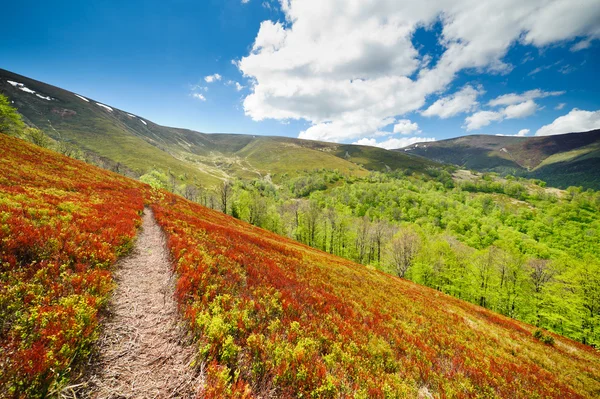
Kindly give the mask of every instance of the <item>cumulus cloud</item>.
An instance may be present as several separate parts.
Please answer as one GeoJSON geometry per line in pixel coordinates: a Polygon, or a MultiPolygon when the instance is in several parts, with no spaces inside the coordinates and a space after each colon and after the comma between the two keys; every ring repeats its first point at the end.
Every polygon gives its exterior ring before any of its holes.
{"type": "Polygon", "coordinates": [[[216,73],[212,75],[205,76],[204,80],[208,83],[212,83],[216,81],[220,81],[222,78],[222,76],[220,74],[216,73]]]}
{"type": "Polygon", "coordinates": [[[503,114],[506,119],[523,118],[534,114],[537,109],[537,104],[532,100],[528,100],[518,104],[508,106],[503,110],[503,114]]]}
{"type": "Polygon", "coordinates": [[[420,131],[417,123],[413,123],[408,119],[402,119],[397,121],[393,128],[393,132],[396,133],[404,134],[406,135],[416,133],[420,133],[420,131]]]}
{"type": "Polygon", "coordinates": [[[465,119],[465,127],[467,131],[476,130],[488,125],[494,121],[501,121],[503,118],[503,114],[499,112],[489,111],[479,111],[470,116],[465,119]]]}
{"type": "Polygon", "coordinates": [[[387,149],[396,149],[406,147],[416,143],[428,142],[432,142],[437,140],[434,138],[410,137],[397,138],[389,137],[387,140],[380,142],[373,138],[363,138],[353,143],[353,144],[369,146],[377,147],[387,149]]]}
{"type": "Polygon", "coordinates": [[[204,95],[200,93],[192,93],[191,96],[196,99],[203,101],[206,101],[206,99],[204,95]]]}
{"type": "Polygon", "coordinates": [[[516,93],[511,93],[500,96],[488,102],[488,105],[493,107],[498,106],[503,106],[526,102],[526,101],[531,100],[553,96],[557,96],[561,95],[565,93],[564,91],[554,91],[548,92],[538,89],[534,89],[520,94],[516,93]]]}
{"type": "Polygon", "coordinates": [[[498,111],[492,111],[486,110],[477,112],[465,119],[465,127],[467,131],[477,130],[494,122],[499,122],[505,119],[511,119],[524,118],[532,115],[538,110],[538,105],[532,100],[528,100],[517,104],[510,105],[498,111]]]}
{"type": "MultiPolygon", "coordinates": [[[[280,0],[280,7],[286,20],[282,22],[263,21],[248,55],[236,62],[237,67],[251,81],[250,94],[244,98],[244,112],[254,120],[275,119],[305,119],[311,126],[301,133],[301,137],[337,141],[371,136],[389,124],[390,119],[421,109],[429,97],[444,92],[458,73],[466,69],[478,72],[507,73],[512,68],[502,60],[510,47],[517,42],[539,47],[576,38],[600,37],[600,3],[596,0],[582,0],[575,5],[569,0],[559,0],[549,3],[545,0],[522,1],[518,0],[480,1],[472,0],[412,2],[389,0],[374,0],[366,2],[341,0],[280,0]],[[432,26],[439,21],[442,26],[439,44],[443,51],[436,63],[430,64],[431,54],[422,54],[413,46],[412,37],[417,28],[432,26]]],[[[448,115],[467,106],[450,98],[431,109],[430,114],[448,115]]],[[[519,104],[535,98],[524,98],[503,105],[519,104]]]]}
{"type": "Polygon", "coordinates": [[[496,136],[500,136],[517,137],[524,137],[528,135],[530,131],[530,129],[520,129],[519,132],[513,135],[497,134],[496,135],[496,136]]]}
{"type": "Polygon", "coordinates": [[[583,132],[596,129],[600,129],[600,110],[592,111],[581,110],[574,108],[569,113],[554,120],[553,122],[538,129],[535,135],[538,136],[543,136],[560,134],[578,132],[583,132]]]}
{"type": "Polygon", "coordinates": [[[424,111],[421,114],[428,117],[434,116],[438,116],[443,119],[449,118],[458,114],[471,111],[478,105],[477,98],[479,95],[483,94],[483,90],[481,88],[475,89],[471,85],[467,85],[459,91],[449,96],[444,97],[437,100],[424,111]]]}

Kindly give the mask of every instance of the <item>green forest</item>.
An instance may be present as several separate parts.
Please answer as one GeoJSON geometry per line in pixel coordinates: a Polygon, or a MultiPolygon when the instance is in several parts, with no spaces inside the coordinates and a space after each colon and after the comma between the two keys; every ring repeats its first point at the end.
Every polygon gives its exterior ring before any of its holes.
{"type": "Polygon", "coordinates": [[[575,187],[564,190],[547,188],[544,181],[477,173],[447,168],[430,168],[423,172],[372,173],[366,178],[348,177],[336,171],[325,170],[306,172],[294,177],[284,175],[274,184],[270,179],[227,181],[216,190],[203,188],[200,184],[184,184],[175,176],[154,172],[142,177],[143,181],[170,189],[204,205],[220,210],[255,225],[295,239],[312,247],[356,261],[366,266],[416,282],[514,318],[594,346],[600,345],[600,193],[575,187]]]}

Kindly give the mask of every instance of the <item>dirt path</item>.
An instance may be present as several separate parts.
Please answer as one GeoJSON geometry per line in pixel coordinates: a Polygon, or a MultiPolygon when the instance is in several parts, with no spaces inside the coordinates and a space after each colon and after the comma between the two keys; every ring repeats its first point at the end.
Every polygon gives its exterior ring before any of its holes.
{"type": "Polygon", "coordinates": [[[183,398],[194,397],[201,382],[190,366],[195,353],[194,348],[185,337],[184,331],[179,324],[176,302],[173,298],[174,282],[163,232],[157,224],[150,209],[146,209],[143,218],[143,225],[132,254],[120,261],[115,276],[117,287],[109,307],[110,313],[99,342],[99,355],[86,384],[88,388],[85,396],[99,399],[110,398],[183,398]]]}

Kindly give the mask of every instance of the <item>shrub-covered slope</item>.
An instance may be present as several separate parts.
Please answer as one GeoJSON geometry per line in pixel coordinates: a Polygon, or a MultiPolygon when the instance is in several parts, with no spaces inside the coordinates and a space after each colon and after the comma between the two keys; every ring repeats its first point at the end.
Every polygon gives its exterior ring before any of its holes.
{"type": "Polygon", "coordinates": [[[595,349],[546,332],[536,332],[535,328],[410,282],[371,270],[359,265],[280,237],[169,194],[162,194],[153,199],[155,215],[169,237],[169,245],[179,277],[177,295],[186,318],[197,335],[200,360],[209,363],[206,397],[331,397],[380,398],[428,396],[452,398],[498,397],[511,398],[567,398],[593,397],[600,394],[600,356],[595,349]]]}
{"type": "Polygon", "coordinates": [[[70,367],[74,358],[85,356],[97,334],[98,310],[105,302],[112,288],[110,268],[118,256],[126,252],[130,247],[140,221],[139,215],[144,205],[145,186],[137,182],[32,145],[21,140],[0,134],[0,272],[0,397],[39,397],[61,380],[70,367]]]}
{"type": "Polygon", "coordinates": [[[0,278],[0,387],[0,396],[41,397],[55,380],[61,381],[76,355],[84,355],[95,337],[98,309],[105,301],[111,287],[110,264],[130,247],[144,202],[150,204],[166,234],[178,280],[176,294],[182,313],[197,337],[198,359],[195,365],[205,372],[204,397],[355,398],[433,397],[580,398],[600,396],[600,356],[595,349],[515,321],[441,293],[299,244],[162,191],[150,191],[143,185],[0,134],[0,146],[5,150],[0,157],[0,254],[2,258],[0,278]]]}

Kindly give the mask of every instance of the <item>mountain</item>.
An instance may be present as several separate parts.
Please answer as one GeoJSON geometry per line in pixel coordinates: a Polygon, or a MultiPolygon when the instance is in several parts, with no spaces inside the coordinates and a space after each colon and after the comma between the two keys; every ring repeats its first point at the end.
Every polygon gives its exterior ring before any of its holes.
{"type": "MultiPolygon", "coordinates": [[[[600,355],[596,349],[413,283],[306,246],[172,194],[33,145],[16,138],[0,135],[0,146],[5,150],[0,160],[0,254],[3,260],[0,270],[0,397],[48,397],[68,386],[70,394],[79,384],[69,384],[69,373],[90,363],[85,362],[100,329],[98,313],[105,305],[114,284],[126,284],[124,279],[113,280],[114,261],[132,248],[144,205],[150,207],[166,236],[173,269],[180,314],[195,337],[196,366],[201,376],[192,382],[202,385],[203,398],[313,397],[318,398],[456,397],[461,398],[591,398],[600,395],[600,355]]],[[[164,358],[154,356],[147,363],[149,369],[164,358]]],[[[122,326],[123,335],[137,333],[122,326]]]]}
{"type": "Polygon", "coordinates": [[[0,92],[10,99],[29,125],[39,128],[54,139],[71,143],[88,154],[108,163],[111,168],[138,177],[156,169],[172,173],[187,181],[195,180],[207,186],[218,184],[222,180],[233,177],[257,178],[269,175],[276,181],[286,175],[294,174],[298,171],[317,169],[336,169],[345,174],[363,176],[372,170],[405,169],[422,170],[435,163],[422,158],[371,147],[338,144],[281,137],[274,137],[232,134],[206,134],[190,130],[161,126],[143,117],[135,115],[89,98],[80,93],[74,93],[4,70],[0,70],[0,92]]]}
{"type": "Polygon", "coordinates": [[[600,189],[600,174],[596,171],[600,170],[600,129],[588,132],[536,137],[516,137],[481,135],[472,135],[429,143],[416,144],[396,151],[418,155],[434,161],[458,166],[483,172],[497,172],[541,179],[556,187],[563,188],[570,186],[582,186],[586,188],[600,189]]]}

